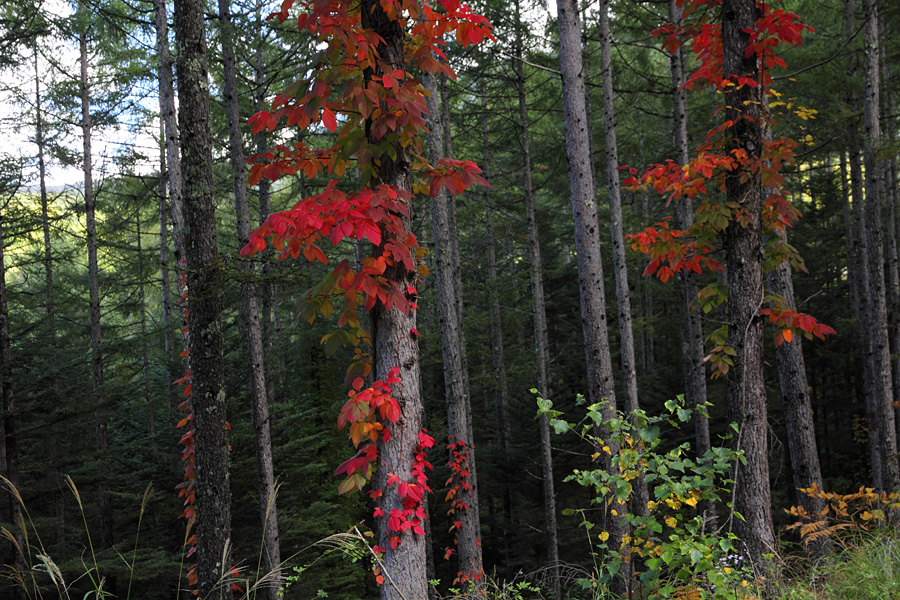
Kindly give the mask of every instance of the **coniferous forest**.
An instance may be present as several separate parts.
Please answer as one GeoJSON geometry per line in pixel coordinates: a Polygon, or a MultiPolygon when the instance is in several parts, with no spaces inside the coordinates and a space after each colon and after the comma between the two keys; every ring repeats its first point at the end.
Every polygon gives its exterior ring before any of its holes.
{"type": "Polygon", "coordinates": [[[0,367],[0,557],[2,598],[262,599],[843,599],[900,597],[900,453],[900,291],[898,131],[900,120],[900,4],[886,0],[472,0],[71,0],[23,0],[0,5],[0,367]]]}

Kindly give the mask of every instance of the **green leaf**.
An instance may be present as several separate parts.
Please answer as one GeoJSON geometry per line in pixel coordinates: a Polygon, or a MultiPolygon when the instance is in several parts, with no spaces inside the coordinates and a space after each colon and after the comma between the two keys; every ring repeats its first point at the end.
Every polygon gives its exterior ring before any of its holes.
{"type": "Polygon", "coordinates": [[[646,443],[650,443],[658,439],[660,434],[660,430],[658,426],[653,426],[653,427],[642,429],[639,431],[641,439],[646,443]]]}
{"type": "Polygon", "coordinates": [[[351,491],[355,488],[355,478],[350,477],[341,482],[338,488],[338,493],[343,494],[347,493],[351,491]]]}
{"type": "Polygon", "coordinates": [[[333,332],[326,335],[325,346],[325,352],[327,357],[331,357],[340,348],[341,344],[341,337],[337,333],[339,332],[333,332]]]}
{"type": "Polygon", "coordinates": [[[551,419],[549,424],[553,427],[556,434],[562,434],[569,430],[571,426],[568,422],[558,419],[551,419]]]}

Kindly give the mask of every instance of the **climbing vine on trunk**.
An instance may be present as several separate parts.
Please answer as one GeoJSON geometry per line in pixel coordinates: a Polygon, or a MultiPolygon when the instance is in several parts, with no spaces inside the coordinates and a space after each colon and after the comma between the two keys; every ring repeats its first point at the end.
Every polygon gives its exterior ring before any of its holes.
{"type": "MultiPolygon", "coordinates": [[[[457,0],[385,0],[361,3],[344,0],[315,0],[299,3],[298,28],[315,36],[325,46],[308,79],[296,82],[274,98],[269,109],[250,118],[254,134],[282,126],[333,133],[332,144],[322,149],[303,142],[277,146],[250,159],[249,184],[302,172],[308,179],[320,175],[332,178],[322,192],[301,200],[290,209],[272,215],[252,234],[242,254],[251,255],[271,244],[285,257],[329,263],[321,244],[326,240],[336,247],[343,241],[370,243],[374,252],[356,265],[341,260],[308,295],[305,318],[336,317],[337,328],[322,339],[328,353],[342,345],[354,348],[354,356],[348,369],[349,397],[338,417],[339,428],[347,427],[357,453],[338,467],[336,474],[345,476],[339,491],[361,490],[373,477],[381,449],[396,435],[408,436],[405,410],[418,410],[407,406],[391,392],[401,385],[403,365],[396,364],[367,388],[364,379],[373,373],[373,354],[366,347],[378,347],[360,321],[358,310],[409,315],[415,310],[416,282],[428,272],[421,260],[425,253],[409,226],[414,194],[435,195],[444,188],[455,195],[476,183],[487,185],[473,162],[443,159],[431,165],[422,153],[425,124],[425,90],[417,74],[425,72],[455,77],[442,50],[445,36],[452,35],[464,46],[492,38],[489,22],[457,0]],[[342,184],[348,169],[359,173],[359,183],[342,184]]],[[[376,544],[375,552],[382,555],[396,549],[405,530],[424,536],[424,495],[428,489],[426,452],[435,441],[422,429],[412,456],[411,473],[388,473],[385,482],[399,502],[387,511],[379,504],[373,515],[381,520],[388,548],[376,544]]],[[[280,11],[270,17],[284,23],[295,0],[285,0],[280,11]]],[[[388,496],[388,489],[378,488],[368,491],[376,499],[388,496]]],[[[419,332],[409,325],[401,334],[415,340],[419,332]]]]}
{"type": "MultiPolygon", "coordinates": [[[[698,203],[692,225],[686,229],[674,228],[669,217],[628,237],[634,250],[647,254],[651,259],[644,272],[666,282],[677,273],[725,270],[715,257],[727,228],[735,222],[745,228],[754,218],[739,202],[722,202],[716,191],[725,192],[727,178],[736,174],[741,181],[753,181],[767,192],[762,209],[762,227],[769,232],[763,249],[765,267],[770,270],[784,261],[801,270],[807,270],[796,251],[775,233],[791,226],[800,215],[783,189],[784,177],[781,172],[784,164],[795,164],[796,140],[786,137],[763,136],[761,151],[753,156],[742,147],[729,147],[729,141],[736,137],[737,118],[724,119],[708,133],[687,164],[682,165],[672,160],[649,166],[641,173],[633,167],[621,167],[630,173],[624,184],[632,189],[647,185],[666,197],[669,204],[685,197],[698,203]]],[[[663,47],[670,52],[689,45],[699,63],[683,86],[689,89],[715,88],[719,93],[729,93],[743,88],[758,89],[763,97],[775,100],[762,102],[758,127],[769,130],[776,123],[770,108],[784,104],[778,100],[779,93],[771,88],[771,69],[787,65],[774,51],[780,44],[801,45],[803,31],[814,31],[799,21],[798,15],[763,2],[756,2],[758,18],[745,49],[746,56],[757,56],[757,73],[725,74],[723,70],[722,25],[711,21],[712,9],[722,4],[722,0],[678,0],[677,4],[683,7],[685,21],[682,25],[666,24],[653,31],[652,35],[663,39],[663,47]]],[[[807,315],[788,308],[786,300],[775,293],[765,297],[774,306],[758,311],[776,327],[775,346],[790,342],[798,331],[809,339],[835,333],[834,329],[807,315]]],[[[715,345],[707,358],[713,369],[713,377],[726,375],[734,364],[735,350],[724,343],[724,330],[711,336],[715,345]]],[[[726,288],[721,283],[713,283],[700,290],[695,303],[705,313],[727,300],[726,288]]],[[[812,111],[799,107],[794,113],[802,119],[810,119],[812,111]]],[[[743,115],[738,119],[749,120],[751,116],[743,115]]]]}

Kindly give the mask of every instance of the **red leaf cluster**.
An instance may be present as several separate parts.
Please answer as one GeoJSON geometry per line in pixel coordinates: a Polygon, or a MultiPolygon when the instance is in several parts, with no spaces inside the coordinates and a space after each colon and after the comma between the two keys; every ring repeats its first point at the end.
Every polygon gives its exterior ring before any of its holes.
{"type": "MultiPolygon", "coordinates": [[[[725,150],[735,122],[727,120],[710,130],[687,164],[681,166],[672,160],[649,166],[640,175],[636,168],[622,167],[630,173],[622,184],[633,190],[651,188],[666,198],[667,204],[685,199],[695,205],[692,226],[683,230],[672,229],[668,219],[628,236],[632,248],[650,257],[644,275],[656,275],[663,283],[678,273],[723,270],[722,266],[713,256],[721,250],[721,234],[735,224],[746,228],[757,218],[738,203],[721,203],[709,192],[724,190],[726,175],[737,176],[744,181],[753,178],[769,192],[762,211],[762,227],[769,231],[782,231],[798,218],[799,214],[781,188],[784,184],[781,167],[795,162],[796,141],[788,138],[765,140],[757,156],[753,156],[743,149],[725,150]]],[[[744,86],[761,89],[770,95],[771,69],[787,65],[774,51],[782,44],[800,46],[804,32],[814,30],[799,21],[797,15],[761,1],[756,2],[760,16],[752,30],[746,30],[748,37],[746,56],[757,56],[757,73],[745,74],[723,73],[721,26],[717,21],[721,0],[677,0],[676,4],[683,9],[683,23],[662,25],[651,33],[656,38],[661,38],[664,50],[674,52],[683,46],[691,47],[698,65],[683,87],[727,89],[744,86]]],[[[798,330],[811,339],[835,332],[832,328],[818,323],[810,316],[781,307],[761,310],[779,329],[775,337],[775,346],[792,341],[794,332],[798,330]]],[[[786,260],[795,267],[805,269],[797,252],[778,235],[771,235],[766,248],[766,267],[771,269],[786,260]]],[[[733,363],[734,349],[724,346],[724,336],[706,359],[714,366],[714,376],[725,374],[733,363]]],[[[714,293],[713,286],[706,286],[696,304],[705,312],[724,300],[721,289],[714,293]]],[[[761,127],[772,127],[772,118],[763,104],[761,127]]]]}

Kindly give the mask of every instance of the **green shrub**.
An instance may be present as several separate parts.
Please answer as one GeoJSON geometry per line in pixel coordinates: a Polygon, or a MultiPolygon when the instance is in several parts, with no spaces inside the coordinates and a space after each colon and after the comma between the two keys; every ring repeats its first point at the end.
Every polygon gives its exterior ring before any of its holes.
{"type": "MultiPolygon", "coordinates": [[[[589,539],[593,561],[593,574],[579,580],[579,586],[594,598],[608,598],[608,583],[616,576],[624,576],[631,585],[631,595],[652,600],[666,598],[706,598],[728,600],[754,597],[759,580],[736,550],[735,535],[714,526],[714,521],[698,513],[697,507],[703,500],[718,503],[731,510],[730,493],[728,476],[735,461],[743,459],[741,454],[723,447],[712,448],[699,462],[690,458],[691,451],[688,442],[663,451],[661,432],[666,425],[676,428],[690,420],[692,411],[684,406],[683,396],[664,403],[668,414],[653,417],[640,410],[627,418],[621,413],[611,420],[603,421],[604,403],[587,406],[585,416],[577,423],[566,422],[547,399],[538,398],[539,413],[546,414],[557,434],[574,433],[595,449],[591,457],[596,461],[606,452],[610,469],[601,468],[595,461],[589,468],[576,470],[565,479],[593,490],[592,508],[569,508],[562,510],[565,515],[578,514],[589,539]],[[593,516],[599,507],[600,514],[623,515],[628,527],[616,548],[609,532],[596,525],[593,516]],[[647,484],[650,499],[645,510],[635,510],[634,484],[640,477],[647,484]]],[[[576,404],[585,404],[580,396],[576,404]]]]}

